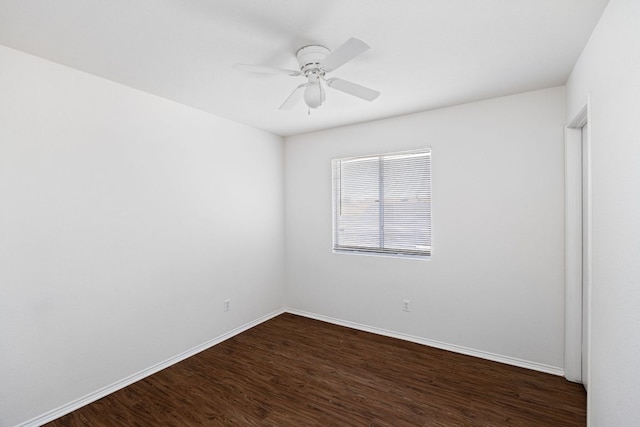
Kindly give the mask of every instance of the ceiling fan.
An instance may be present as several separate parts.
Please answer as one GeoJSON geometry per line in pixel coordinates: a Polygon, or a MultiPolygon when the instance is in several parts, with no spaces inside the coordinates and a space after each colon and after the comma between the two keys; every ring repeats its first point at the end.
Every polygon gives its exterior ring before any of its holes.
{"type": "Polygon", "coordinates": [[[355,38],[351,38],[332,52],[322,45],[310,45],[300,48],[296,54],[300,69],[293,70],[256,65],[238,64],[234,65],[235,69],[252,72],[293,76],[304,76],[308,81],[300,85],[294,90],[279,108],[283,110],[292,109],[302,98],[308,107],[314,109],[320,107],[326,99],[324,86],[332,88],[368,101],[372,101],[378,97],[381,92],[336,77],[326,78],[326,74],[331,72],[350,61],[370,48],[365,42],[355,38]]]}

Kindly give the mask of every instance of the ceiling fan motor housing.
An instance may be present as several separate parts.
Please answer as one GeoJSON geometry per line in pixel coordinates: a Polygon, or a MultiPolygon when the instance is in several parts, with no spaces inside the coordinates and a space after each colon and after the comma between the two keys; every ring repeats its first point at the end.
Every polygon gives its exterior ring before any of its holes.
{"type": "Polygon", "coordinates": [[[325,74],[320,65],[323,60],[329,55],[330,51],[328,48],[318,45],[310,45],[299,49],[296,54],[297,59],[302,73],[309,78],[309,74],[314,74],[319,77],[325,74]]]}

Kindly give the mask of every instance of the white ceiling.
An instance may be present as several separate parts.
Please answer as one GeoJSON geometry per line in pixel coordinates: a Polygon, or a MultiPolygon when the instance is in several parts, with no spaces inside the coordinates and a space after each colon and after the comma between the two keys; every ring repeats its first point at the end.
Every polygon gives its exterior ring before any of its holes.
{"type": "Polygon", "coordinates": [[[200,0],[0,0],[0,44],[4,45],[283,136],[538,89],[563,85],[604,9],[608,0],[200,0]],[[381,91],[381,97],[370,103],[331,89],[324,105],[309,116],[303,102],[290,112],[277,109],[295,87],[305,81],[303,77],[251,74],[231,69],[235,62],[296,69],[295,50],[307,44],[322,44],[333,50],[352,36],[368,42],[371,49],[331,74],[381,91]]]}

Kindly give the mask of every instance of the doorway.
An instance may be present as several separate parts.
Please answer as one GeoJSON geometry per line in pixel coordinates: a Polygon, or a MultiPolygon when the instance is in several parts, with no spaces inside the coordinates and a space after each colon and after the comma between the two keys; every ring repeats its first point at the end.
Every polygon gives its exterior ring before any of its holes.
{"type": "Polygon", "coordinates": [[[589,387],[590,324],[591,266],[591,198],[590,171],[590,129],[587,103],[566,128],[565,149],[565,320],[565,376],[568,380],[582,383],[587,391],[589,387]]]}

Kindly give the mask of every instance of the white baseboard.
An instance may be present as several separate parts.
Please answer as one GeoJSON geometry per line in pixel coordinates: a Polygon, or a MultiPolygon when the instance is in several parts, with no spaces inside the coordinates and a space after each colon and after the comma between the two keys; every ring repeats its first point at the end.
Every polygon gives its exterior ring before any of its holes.
{"type": "Polygon", "coordinates": [[[289,313],[359,330],[412,342],[432,347],[493,361],[537,371],[559,376],[564,376],[564,370],[560,368],[552,366],[510,357],[483,351],[414,336],[360,324],[358,323],[333,318],[286,307],[285,311],[289,313]]]}
{"type": "Polygon", "coordinates": [[[69,403],[45,413],[39,416],[17,425],[16,427],[35,427],[43,425],[121,389],[164,369],[209,348],[264,322],[285,312],[284,308],[275,311],[223,334],[195,347],[145,369],[69,403]]]}
{"type": "Polygon", "coordinates": [[[325,316],[290,308],[283,308],[275,311],[199,345],[168,359],[136,373],[112,384],[20,424],[15,427],[35,427],[43,425],[147,377],[226,340],[285,312],[363,331],[399,339],[467,355],[560,376],[564,376],[564,371],[560,368],[468,348],[391,331],[325,316]]]}

